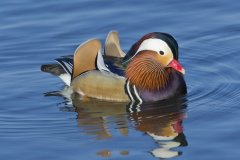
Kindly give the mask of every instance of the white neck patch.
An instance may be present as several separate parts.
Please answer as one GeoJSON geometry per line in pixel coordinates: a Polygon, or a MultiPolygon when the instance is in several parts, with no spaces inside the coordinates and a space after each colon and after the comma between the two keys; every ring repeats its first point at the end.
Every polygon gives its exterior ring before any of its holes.
{"type": "Polygon", "coordinates": [[[166,42],[160,39],[146,39],[148,40],[144,40],[141,44],[139,48],[136,53],[136,54],[141,51],[146,50],[151,50],[156,52],[159,53],[159,51],[162,51],[166,53],[172,53],[171,49],[170,48],[166,42]]]}

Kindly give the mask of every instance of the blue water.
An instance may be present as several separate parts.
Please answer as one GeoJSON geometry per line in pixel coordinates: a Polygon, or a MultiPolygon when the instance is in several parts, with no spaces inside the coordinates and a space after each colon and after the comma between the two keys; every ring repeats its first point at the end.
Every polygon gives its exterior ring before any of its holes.
{"type": "Polygon", "coordinates": [[[240,71],[240,44],[240,4],[237,0],[213,1],[204,0],[200,1],[161,1],[155,0],[151,1],[137,0],[128,1],[86,0],[60,0],[56,1],[44,0],[40,1],[34,0],[2,0],[0,10],[0,68],[1,72],[0,89],[0,159],[22,160],[55,159],[61,160],[98,159],[140,159],[145,160],[165,158],[161,155],[153,154],[171,152],[172,159],[214,160],[239,159],[240,131],[240,100],[240,71]],[[41,64],[50,63],[57,57],[72,53],[80,43],[88,39],[97,37],[104,42],[107,34],[110,30],[117,30],[120,34],[122,49],[127,51],[133,43],[146,33],[155,31],[171,33],[177,40],[180,47],[180,60],[186,71],[185,77],[188,88],[188,94],[185,100],[171,104],[154,104],[150,106],[140,106],[139,110],[133,111],[127,111],[127,104],[99,102],[87,102],[75,101],[71,102],[63,97],[53,96],[47,96],[49,92],[62,90],[64,86],[60,79],[40,71],[41,64]],[[182,132],[186,138],[179,141],[173,140],[156,140],[149,132],[164,136],[174,123],[183,127],[182,132]],[[181,147],[176,146],[169,149],[165,145],[181,143],[181,147]]]}

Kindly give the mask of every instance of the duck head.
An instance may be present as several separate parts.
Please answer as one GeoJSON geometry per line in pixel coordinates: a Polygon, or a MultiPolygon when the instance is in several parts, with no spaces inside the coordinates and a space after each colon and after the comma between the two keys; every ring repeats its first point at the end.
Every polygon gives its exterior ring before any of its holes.
{"type": "Polygon", "coordinates": [[[159,90],[165,87],[168,83],[169,79],[169,75],[172,72],[178,72],[184,75],[185,71],[178,61],[178,45],[176,40],[170,35],[166,33],[154,32],[148,34],[144,36],[138,41],[133,45],[127,54],[124,58],[124,63],[128,65],[125,71],[125,75],[128,80],[138,88],[146,90],[159,90]]]}

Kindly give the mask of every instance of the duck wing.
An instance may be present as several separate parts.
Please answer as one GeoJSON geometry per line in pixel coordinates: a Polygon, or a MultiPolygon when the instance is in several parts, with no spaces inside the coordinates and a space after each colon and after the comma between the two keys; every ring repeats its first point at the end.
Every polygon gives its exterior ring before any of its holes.
{"type": "Polygon", "coordinates": [[[73,68],[71,86],[74,92],[76,92],[83,96],[100,99],[104,99],[116,101],[127,101],[128,97],[125,93],[124,87],[126,79],[123,77],[115,74],[111,72],[107,66],[101,53],[101,45],[100,41],[96,39],[93,39],[86,42],[79,46],[75,52],[73,59],[73,68]]]}
{"type": "Polygon", "coordinates": [[[76,50],[74,54],[73,61],[72,80],[85,72],[93,70],[108,71],[109,71],[105,64],[104,63],[103,58],[101,52],[101,42],[97,39],[91,39],[80,45],[76,50]]]}
{"type": "Polygon", "coordinates": [[[110,71],[111,72],[118,75],[119,76],[124,76],[125,67],[122,63],[123,58],[109,56],[103,55],[104,63],[105,63],[107,67],[110,71]]]}
{"type": "Polygon", "coordinates": [[[92,39],[82,44],[78,47],[73,55],[62,56],[56,59],[57,64],[44,64],[41,66],[41,70],[58,76],[68,85],[70,85],[71,81],[76,77],[85,72],[92,70],[100,70],[110,72],[119,76],[124,76],[124,68],[122,64],[122,57],[126,54],[121,50],[120,45],[118,33],[115,31],[111,31],[108,35],[105,44],[104,51],[104,55],[101,54],[101,45],[100,41],[96,39],[92,39]],[[75,63],[73,62],[75,58],[75,63]]]}
{"type": "MultiPolygon", "coordinates": [[[[87,41],[79,46],[76,50],[74,54],[74,56],[63,56],[57,59],[56,60],[69,75],[71,75],[71,79],[73,79],[83,73],[92,70],[99,70],[111,72],[120,76],[124,76],[124,68],[122,64],[122,57],[117,57],[109,56],[109,52],[105,52],[103,56],[101,53],[101,45],[100,41],[96,39],[92,39],[92,40],[87,41]]],[[[115,54],[119,52],[116,50],[112,50],[115,54]]]]}
{"type": "Polygon", "coordinates": [[[114,57],[124,57],[126,55],[122,50],[120,46],[120,42],[118,32],[114,31],[110,31],[106,39],[105,44],[104,51],[104,55],[114,57]]]}

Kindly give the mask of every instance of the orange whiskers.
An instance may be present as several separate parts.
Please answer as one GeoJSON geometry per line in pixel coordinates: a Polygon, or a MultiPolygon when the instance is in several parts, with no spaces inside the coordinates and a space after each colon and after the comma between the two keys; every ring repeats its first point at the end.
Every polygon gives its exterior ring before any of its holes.
{"type": "Polygon", "coordinates": [[[144,53],[138,53],[131,61],[128,65],[128,66],[125,72],[126,77],[129,79],[130,83],[135,85],[138,88],[146,90],[159,90],[165,87],[168,81],[168,74],[164,67],[159,63],[156,57],[156,53],[155,53],[151,51],[144,51],[144,53]]]}

